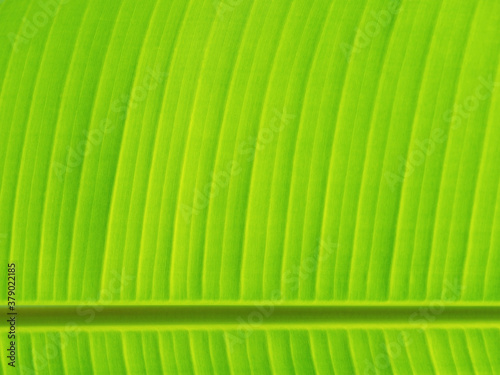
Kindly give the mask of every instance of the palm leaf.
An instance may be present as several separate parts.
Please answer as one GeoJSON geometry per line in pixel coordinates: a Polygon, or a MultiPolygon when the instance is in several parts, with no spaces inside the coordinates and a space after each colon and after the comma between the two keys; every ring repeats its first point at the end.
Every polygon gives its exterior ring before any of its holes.
{"type": "MultiPolygon", "coordinates": [[[[499,67],[500,3],[492,1],[330,0],[306,1],[190,1],[4,0],[0,5],[0,243],[2,264],[16,263],[16,368],[19,373],[64,374],[209,374],[313,374],[500,374],[500,226],[499,180],[500,176],[500,116],[499,67]]],[[[3,353],[10,351],[11,342],[4,336],[0,344],[3,353]]],[[[8,276],[0,278],[0,289],[8,290],[8,276]]],[[[0,374],[12,371],[4,357],[0,374]]],[[[2,294],[2,306],[8,306],[8,294],[2,294]]]]}

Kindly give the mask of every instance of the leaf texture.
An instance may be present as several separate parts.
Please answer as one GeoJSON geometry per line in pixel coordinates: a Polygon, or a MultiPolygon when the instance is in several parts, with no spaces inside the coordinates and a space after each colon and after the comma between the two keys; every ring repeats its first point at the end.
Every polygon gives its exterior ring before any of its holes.
{"type": "MultiPolygon", "coordinates": [[[[489,0],[313,0],[222,0],[218,1],[154,0],[3,0],[0,7],[0,264],[16,263],[18,373],[59,374],[500,374],[500,252],[500,2],[489,0]],[[204,309],[220,308],[221,321],[204,320],[204,309]],[[354,318],[344,320],[336,309],[351,308],[354,318]]],[[[0,277],[0,290],[7,290],[7,277],[0,277]]],[[[0,375],[13,370],[3,360],[0,375]]],[[[5,354],[10,344],[2,337],[0,347],[5,354]]],[[[7,306],[7,295],[1,292],[2,306],[7,306]]]]}

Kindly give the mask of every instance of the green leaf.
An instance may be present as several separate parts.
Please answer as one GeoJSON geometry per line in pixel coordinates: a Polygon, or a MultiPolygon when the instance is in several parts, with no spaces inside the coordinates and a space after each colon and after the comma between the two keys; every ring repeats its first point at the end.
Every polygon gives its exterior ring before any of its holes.
{"type": "Polygon", "coordinates": [[[183,0],[0,0],[0,262],[7,268],[0,278],[1,312],[7,321],[0,342],[3,358],[0,373],[39,374],[500,374],[500,95],[500,3],[495,1],[409,0],[254,0],[187,1],[183,0]]]}

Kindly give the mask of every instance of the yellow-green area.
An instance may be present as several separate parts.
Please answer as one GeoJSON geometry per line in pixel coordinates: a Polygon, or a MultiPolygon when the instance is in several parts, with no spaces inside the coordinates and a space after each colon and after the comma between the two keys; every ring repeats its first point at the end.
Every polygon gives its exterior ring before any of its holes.
{"type": "Polygon", "coordinates": [[[0,268],[0,312],[5,322],[16,311],[16,369],[9,367],[9,322],[2,325],[0,374],[395,374],[500,374],[500,1],[489,0],[0,0],[0,268]],[[9,272],[16,282],[9,297],[9,272]],[[15,298],[15,310],[8,309],[8,297],[15,298]]]}
{"type": "Polygon", "coordinates": [[[73,374],[214,374],[389,374],[495,374],[500,365],[498,350],[500,346],[500,335],[497,329],[429,329],[424,332],[420,330],[370,329],[305,329],[291,330],[281,329],[269,331],[257,330],[246,335],[236,330],[181,329],[177,330],[151,329],[135,330],[112,329],[93,332],[75,330],[59,331],[49,330],[27,334],[21,334],[18,341],[25,349],[19,356],[26,374],[64,373],[73,374]]]}

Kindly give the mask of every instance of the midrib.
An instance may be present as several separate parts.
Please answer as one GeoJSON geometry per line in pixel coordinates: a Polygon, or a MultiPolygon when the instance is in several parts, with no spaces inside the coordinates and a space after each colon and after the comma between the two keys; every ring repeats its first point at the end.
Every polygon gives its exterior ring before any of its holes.
{"type": "MultiPolygon", "coordinates": [[[[25,329],[30,331],[52,327],[59,329],[69,325],[88,330],[100,329],[104,326],[113,327],[125,326],[131,329],[162,327],[169,328],[231,329],[306,328],[312,329],[316,327],[329,328],[370,328],[385,327],[418,329],[446,327],[500,327],[500,303],[457,303],[430,302],[417,304],[393,304],[385,303],[324,305],[314,304],[221,304],[217,304],[137,305],[96,305],[87,304],[77,305],[46,305],[18,306],[16,310],[17,328],[21,331],[25,329]]],[[[8,311],[2,307],[4,317],[8,311]]]]}

